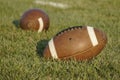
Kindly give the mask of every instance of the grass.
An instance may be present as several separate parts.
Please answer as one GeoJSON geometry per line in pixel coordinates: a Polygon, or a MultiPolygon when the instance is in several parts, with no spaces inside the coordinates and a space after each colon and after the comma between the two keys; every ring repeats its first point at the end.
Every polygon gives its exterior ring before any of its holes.
{"type": "MultiPolygon", "coordinates": [[[[0,80],[119,80],[120,78],[120,37],[119,39],[120,31],[120,19],[119,14],[120,16],[120,9],[119,11],[120,5],[119,6],[120,1],[118,0],[100,0],[102,1],[94,0],[77,0],[73,1],[67,0],[52,0],[50,1],[58,2],[70,5],[71,6],[67,9],[63,9],[57,8],[47,5],[42,5],[36,4],[35,5],[34,0],[0,0],[0,80]],[[71,26],[75,26],[77,25],[87,25],[92,26],[98,28],[102,30],[106,33],[108,38],[108,42],[106,46],[100,54],[93,59],[89,61],[78,61],[72,60],[68,61],[54,60],[51,59],[49,60],[43,59],[45,58],[41,56],[44,49],[47,43],[55,34],[63,29],[68,27],[71,26]],[[19,25],[17,25],[20,18],[24,11],[25,11],[31,8],[39,8],[45,10],[48,15],[49,15],[50,19],[50,27],[48,31],[46,33],[44,32],[39,33],[31,31],[25,31],[21,29],[19,25]]],[[[50,0],[46,0],[44,1],[48,1],[50,0]]]]}

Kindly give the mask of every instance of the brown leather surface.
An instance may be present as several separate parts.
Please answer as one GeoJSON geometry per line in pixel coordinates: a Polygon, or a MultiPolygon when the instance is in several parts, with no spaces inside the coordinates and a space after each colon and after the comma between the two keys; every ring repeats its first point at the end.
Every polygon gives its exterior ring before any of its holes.
{"type": "Polygon", "coordinates": [[[47,30],[49,27],[49,18],[47,14],[43,11],[39,9],[31,9],[27,11],[26,11],[22,16],[20,20],[20,26],[22,29],[29,30],[38,30],[40,25],[38,21],[38,18],[42,17],[41,18],[43,19],[44,25],[44,30],[47,30]]]}
{"type": "Polygon", "coordinates": [[[50,50],[49,49],[48,45],[47,45],[43,53],[44,57],[49,58],[51,58],[50,50]]]}
{"type": "MultiPolygon", "coordinates": [[[[91,58],[95,56],[101,52],[101,51],[104,47],[107,41],[107,36],[106,38],[105,32],[104,34],[101,30],[94,28],[95,33],[98,41],[98,45],[97,46],[93,46],[91,42],[88,34],[87,27],[81,27],[83,28],[78,27],[76,28],[75,28],[68,30],[70,29],[61,32],[54,37],[54,43],[59,59],[65,59],[74,58],[78,60],[90,59],[91,58]]],[[[48,45],[44,51],[44,56],[47,57],[51,57],[51,54],[49,50],[49,49],[48,45]]]]}

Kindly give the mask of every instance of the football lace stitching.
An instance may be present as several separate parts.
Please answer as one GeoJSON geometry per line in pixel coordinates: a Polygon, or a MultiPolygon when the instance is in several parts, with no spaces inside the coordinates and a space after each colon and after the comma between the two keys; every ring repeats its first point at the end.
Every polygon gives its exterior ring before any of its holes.
{"type": "Polygon", "coordinates": [[[71,31],[77,29],[82,29],[84,27],[82,26],[72,26],[74,27],[70,27],[61,31],[56,34],[56,36],[58,36],[66,32],[71,31]]]}

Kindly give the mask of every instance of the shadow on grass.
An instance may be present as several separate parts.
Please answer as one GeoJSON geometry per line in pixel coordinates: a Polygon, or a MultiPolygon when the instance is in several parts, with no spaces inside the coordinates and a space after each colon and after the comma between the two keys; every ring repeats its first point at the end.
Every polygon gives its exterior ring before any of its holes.
{"type": "Polygon", "coordinates": [[[19,28],[20,26],[20,21],[18,20],[13,20],[12,23],[16,26],[14,27],[19,28]]]}
{"type": "Polygon", "coordinates": [[[36,47],[37,51],[36,49],[38,55],[41,57],[43,57],[43,52],[48,43],[49,40],[42,40],[38,42],[36,47]]]}

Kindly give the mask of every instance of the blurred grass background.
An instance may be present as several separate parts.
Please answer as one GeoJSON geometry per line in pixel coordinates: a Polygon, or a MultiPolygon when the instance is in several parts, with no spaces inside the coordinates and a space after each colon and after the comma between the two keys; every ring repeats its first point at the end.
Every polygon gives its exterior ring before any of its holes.
{"type": "Polygon", "coordinates": [[[120,22],[120,4],[119,6],[120,0],[66,0],[41,0],[47,2],[51,2],[61,3],[69,5],[69,7],[65,9],[63,9],[47,5],[36,4],[34,0],[0,0],[0,80],[119,80],[120,78],[120,37],[119,39],[120,31],[120,26],[119,28],[120,22]],[[42,57],[42,53],[48,41],[58,32],[65,28],[72,26],[77,26],[79,25],[87,25],[92,26],[98,28],[102,30],[106,33],[108,38],[108,42],[106,46],[100,54],[93,59],[89,61],[78,61],[72,60],[68,61],[52,60],[53,59],[47,60],[42,57]],[[43,10],[49,15],[50,19],[50,27],[48,31],[46,33],[44,32],[39,33],[31,31],[25,31],[20,28],[19,23],[20,16],[27,10],[33,8],[39,8],[43,10]]]}

